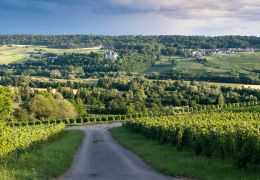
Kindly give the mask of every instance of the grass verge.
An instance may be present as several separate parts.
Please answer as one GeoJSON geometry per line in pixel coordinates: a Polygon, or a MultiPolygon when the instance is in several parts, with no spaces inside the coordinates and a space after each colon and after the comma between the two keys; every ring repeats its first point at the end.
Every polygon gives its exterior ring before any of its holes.
{"type": "Polygon", "coordinates": [[[119,127],[111,130],[113,137],[122,145],[135,153],[151,166],[157,170],[166,174],[175,176],[190,177],[195,179],[208,180],[260,180],[260,173],[259,169],[239,169],[234,167],[233,163],[228,161],[216,158],[209,158],[200,156],[196,156],[193,152],[185,150],[181,152],[177,151],[175,147],[171,145],[167,144],[162,145],[157,141],[145,138],[143,135],[137,134],[128,129],[124,127],[119,127]]]}
{"type": "Polygon", "coordinates": [[[78,148],[84,136],[83,132],[79,131],[66,131],[50,139],[46,142],[39,144],[34,145],[25,151],[19,153],[13,154],[6,158],[1,160],[0,164],[0,168],[1,180],[37,180],[48,179],[62,175],[69,167],[73,159],[74,155],[78,148]]]}

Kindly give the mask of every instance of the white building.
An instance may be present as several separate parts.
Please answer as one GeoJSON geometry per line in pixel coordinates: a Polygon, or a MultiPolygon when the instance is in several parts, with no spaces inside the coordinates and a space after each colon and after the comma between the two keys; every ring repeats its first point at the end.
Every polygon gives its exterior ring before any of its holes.
{"type": "Polygon", "coordinates": [[[117,52],[110,50],[109,50],[105,52],[105,59],[113,60],[117,60],[119,56],[117,52]]]}

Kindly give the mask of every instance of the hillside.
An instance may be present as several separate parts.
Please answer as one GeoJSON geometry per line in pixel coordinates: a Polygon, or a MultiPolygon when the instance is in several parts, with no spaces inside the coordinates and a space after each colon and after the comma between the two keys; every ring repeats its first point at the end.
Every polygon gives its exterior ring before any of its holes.
{"type": "Polygon", "coordinates": [[[59,54],[68,53],[78,53],[87,54],[91,52],[101,52],[100,47],[86,48],[77,48],[63,49],[53,48],[49,48],[45,46],[27,45],[2,45],[4,46],[0,46],[0,64],[7,64],[16,62],[20,62],[29,59],[40,59],[40,55],[42,54],[49,53],[59,54]]]}
{"type": "Polygon", "coordinates": [[[146,71],[149,74],[156,73],[166,77],[166,78],[173,79],[199,80],[206,81],[229,82],[238,82],[242,80],[245,83],[255,82],[259,83],[260,56],[259,51],[254,53],[242,53],[231,55],[213,55],[204,57],[202,60],[198,60],[195,58],[186,58],[173,56],[171,57],[162,57],[161,60],[151,67],[146,71]]]}

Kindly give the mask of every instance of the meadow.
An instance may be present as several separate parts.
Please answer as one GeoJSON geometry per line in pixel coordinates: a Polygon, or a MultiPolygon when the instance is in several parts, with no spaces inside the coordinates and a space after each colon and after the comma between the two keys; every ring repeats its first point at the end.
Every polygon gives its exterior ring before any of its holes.
{"type": "Polygon", "coordinates": [[[67,53],[78,53],[87,54],[91,52],[101,52],[103,51],[99,48],[101,47],[85,48],[79,48],[63,49],[53,48],[49,48],[45,46],[27,45],[2,45],[4,46],[0,46],[0,64],[7,64],[11,63],[24,61],[28,59],[28,58],[32,58],[33,55],[48,53],[60,54],[67,53]]]}
{"type": "Polygon", "coordinates": [[[200,76],[205,74],[224,75],[236,76],[239,74],[253,75],[256,71],[260,69],[260,55],[259,51],[254,53],[242,53],[230,55],[216,55],[206,56],[204,61],[199,61],[194,58],[187,58],[175,56],[169,57],[171,56],[162,56],[160,61],[147,70],[147,73],[157,72],[158,73],[176,72],[178,73],[187,74],[191,76],[200,76]]]}

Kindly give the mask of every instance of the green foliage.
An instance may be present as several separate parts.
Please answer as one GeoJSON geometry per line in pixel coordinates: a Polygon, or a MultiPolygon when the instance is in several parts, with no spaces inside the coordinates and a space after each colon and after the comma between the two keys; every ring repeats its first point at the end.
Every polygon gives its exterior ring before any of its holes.
{"type": "Polygon", "coordinates": [[[225,103],[225,96],[224,98],[223,94],[220,94],[218,97],[218,105],[223,106],[225,103]]]}
{"type": "Polygon", "coordinates": [[[210,180],[260,180],[260,173],[259,168],[251,168],[243,169],[235,167],[232,162],[228,158],[227,160],[216,157],[196,156],[193,152],[188,149],[182,149],[182,151],[178,150],[177,148],[170,144],[163,144],[159,143],[157,139],[150,139],[125,127],[121,127],[117,128],[114,128],[110,130],[113,136],[119,143],[133,152],[143,159],[148,165],[157,170],[163,173],[176,177],[180,177],[180,179],[187,179],[210,180]]]}
{"type": "Polygon", "coordinates": [[[32,119],[31,115],[27,110],[27,109],[21,107],[16,109],[15,109],[14,113],[13,113],[16,120],[23,122],[27,121],[32,119]]]}
{"type": "Polygon", "coordinates": [[[255,36],[219,36],[215,37],[199,36],[184,36],[172,35],[150,36],[144,36],[140,35],[136,36],[131,35],[127,36],[106,36],[84,35],[0,35],[0,44],[10,44],[33,45],[40,45],[52,47],[63,48],[68,48],[91,47],[103,44],[103,45],[107,46],[112,46],[116,48],[124,50],[126,49],[138,51],[143,51],[148,48],[153,47],[153,51],[158,51],[159,47],[162,47],[163,50],[167,52],[170,51],[171,53],[176,51],[176,47],[181,49],[182,48],[200,48],[204,49],[215,48],[237,48],[256,47],[260,47],[260,38],[255,36]]]}
{"type": "Polygon", "coordinates": [[[84,136],[84,132],[75,130],[70,131],[65,131],[56,135],[51,137],[46,141],[34,144],[28,148],[27,148],[17,156],[17,154],[13,153],[1,160],[0,161],[0,168],[1,180],[43,180],[52,179],[63,175],[70,166],[74,156],[79,147],[84,136]]]}
{"type": "Polygon", "coordinates": [[[5,63],[11,62],[9,58],[16,60],[23,60],[22,63],[9,64],[9,66],[1,66],[1,74],[6,76],[15,75],[25,75],[42,76],[54,78],[59,78],[64,77],[68,79],[73,79],[77,77],[82,77],[110,75],[116,75],[127,72],[133,73],[156,72],[161,73],[160,76],[152,74],[148,77],[166,79],[178,79],[212,81],[224,82],[259,83],[259,53],[244,53],[236,55],[218,56],[211,56],[204,59],[189,58],[193,50],[202,49],[254,48],[259,50],[260,46],[260,38],[252,36],[222,36],[216,37],[194,36],[94,36],[82,35],[46,36],[24,35],[4,36],[0,36],[0,44],[6,45],[1,53],[6,61],[5,63]],[[100,47],[115,49],[119,55],[118,60],[114,61],[104,59],[103,52],[100,47]],[[36,47],[32,46],[16,46],[10,44],[37,45],[36,47]],[[170,60],[165,61],[160,57],[165,57],[170,60]],[[94,51],[89,54],[85,52],[94,51]],[[87,49],[85,47],[93,47],[87,49]]]}
{"type": "Polygon", "coordinates": [[[30,110],[34,115],[35,117],[39,119],[44,118],[49,118],[54,117],[56,116],[58,111],[57,108],[54,98],[51,96],[45,96],[42,94],[36,94],[32,99],[30,103],[30,110]]]}
{"type": "Polygon", "coordinates": [[[60,132],[65,128],[64,124],[54,125],[43,125],[26,127],[12,128],[0,124],[0,157],[6,156],[8,154],[14,151],[17,151],[22,150],[28,147],[33,144],[33,143],[47,140],[50,136],[54,135],[60,132]]]}
{"type": "Polygon", "coordinates": [[[188,80],[207,81],[227,83],[259,84],[260,82],[259,73],[258,69],[260,68],[259,62],[260,52],[256,52],[252,53],[241,53],[230,55],[210,55],[206,56],[204,60],[196,60],[195,58],[177,57],[173,57],[171,56],[163,58],[147,70],[148,77],[152,79],[167,79],[182,80],[180,79],[188,80]],[[176,61],[172,64],[172,60],[176,61]],[[158,74],[151,74],[156,73],[158,74]]]}
{"type": "Polygon", "coordinates": [[[59,100],[56,102],[58,107],[58,111],[57,116],[58,119],[64,119],[75,118],[79,115],[78,114],[73,104],[67,100],[63,99],[64,100],[59,100]]]}
{"type": "Polygon", "coordinates": [[[46,93],[40,93],[42,94],[37,94],[31,99],[29,107],[31,113],[38,119],[51,119],[49,118],[56,119],[74,118],[78,115],[75,108],[72,103],[71,103],[67,100],[63,99],[62,97],[60,98],[55,99],[52,94],[46,93]]]}
{"type": "Polygon", "coordinates": [[[87,113],[85,105],[81,99],[77,99],[72,102],[79,116],[79,117],[83,117],[87,115],[87,113]]]}
{"type": "MultiPolygon", "coordinates": [[[[216,105],[220,103],[221,93],[224,97],[224,103],[226,104],[256,101],[260,99],[260,91],[255,89],[222,87],[201,82],[171,81],[152,81],[140,78],[127,78],[115,79],[110,77],[106,77],[100,79],[91,85],[86,83],[82,84],[77,81],[71,81],[63,83],[55,82],[43,84],[42,82],[37,85],[42,88],[47,88],[50,93],[50,86],[54,88],[56,87],[55,100],[58,99],[57,94],[62,97],[62,96],[73,103],[79,114],[83,113],[84,109],[87,109],[88,114],[124,114],[143,113],[150,110],[154,112],[171,111],[170,109],[182,106],[196,107],[202,105],[216,105]],[[80,107],[77,107],[76,101],[80,101],[80,107]]],[[[29,89],[21,92],[23,101],[29,99],[31,103],[30,98],[37,94],[37,88],[33,89],[29,89]],[[27,91],[36,91],[32,94],[27,91]]],[[[36,84],[34,81],[32,85],[36,84]]]]}
{"type": "Polygon", "coordinates": [[[224,158],[232,158],[237,162],[236,164],[241,167],[246,167],[252,165],[259,165],[260,163],[259,159],[260,155],[260,140],[259,117],[259,113],[232,113],[228,112],[216,113],[211,113],[187,114],[177,116],[173,116],[152,118],[141,118],[127,123],[127,127],[131,128],[146,135],[146,136],[160,140],[163,143],[172,143],[180,150],[185,147],[193,149],[196,154],[200,155],[200,154],[208,156],[218,155],[224,158]]]}
{"type": "Polygon", "coordinates": [[[13,96],[11,90],[9,88],[1,87],[0,88],[0,115],[1,119],[3,119],[8,118],[11,114],[13,110],[13,96]]]}
{"type": "Polygon", "coordinates": [[[16,94],[16,102],[14,117],[20,120],[45,119],[49,118],[53,120],[57,119],[72,118],[79,116],[83,117],[87,114],[110,114],[117,115],[121,114],[128,115],[126,114],[144,113],[151,111],[156,114],[162,113],[164,114],[172,112],[176,109],[183,107],[191,107],[195,110],[201,107],[201,105],[218,105],[223,106],[222,95],[224,96],[224,103],[228,104],[250,102],[257,102],[260,98],[260,91],[255,89],[223,87],[200,82],[172,81],[152,81],[142,78],[125,78],[117,79],[109,77],[105,77],[92,84],[87,84],[86,80],[64,81],[62,83],[54,81],[46,84],[34,81],[29,86],[39,86],[41,88],[31,88],[28,86],[15,88],[16,94]]]}

